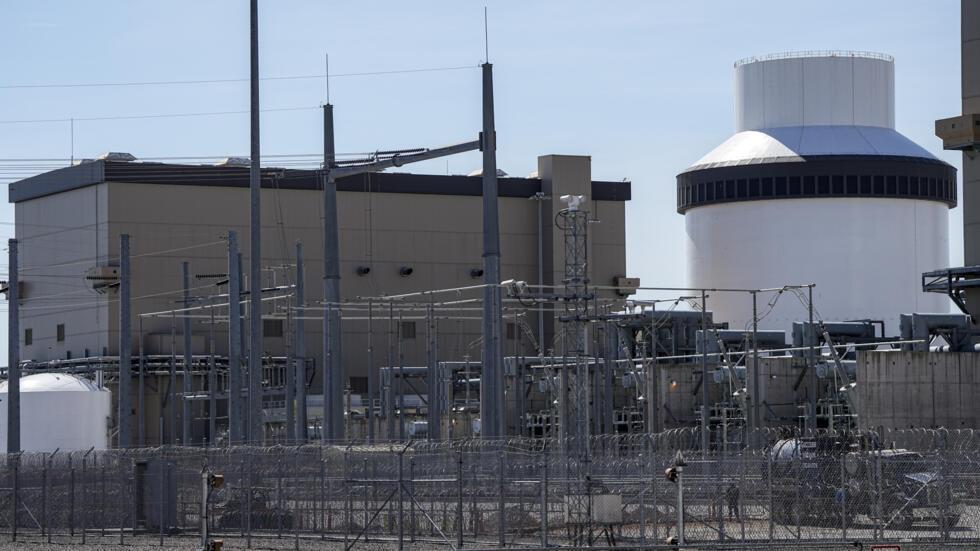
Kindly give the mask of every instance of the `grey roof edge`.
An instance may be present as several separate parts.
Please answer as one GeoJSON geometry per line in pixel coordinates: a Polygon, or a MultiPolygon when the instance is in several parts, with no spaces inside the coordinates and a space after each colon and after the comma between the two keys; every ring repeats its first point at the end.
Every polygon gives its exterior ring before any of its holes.
{"type": "MultiPolygon", "coordinates": [[[[98,160],[55,170],[14,182],[8,186],[8,201],[13,204],[106,182],[129,183],[139,185],[167,184],[224,187],[248,187],[248,169],[207,165],[183,165],[159,163],[135,163],[98,160]]],[[[366,191],[419,194],[480,195],[481,179],[477,177],[382,172],[371,176],[363,175],[347,177],[338,180],[339,191],[366,191]]],[[[289,169],[262,168],[263,187],[281,187],[285,189],[315,189],[319,186],[318,171],[289,169]]],[[[530,197],[541,189],[541,179],[505,177],[499,179],[500,197],[530,197]]],[[[631,201],[631,182],[592,181],[591,191],[594,199],[610,201],[631,201]]]]}
{"type": "Polygon", "coordinates": [[[30,199],[72,190],[104,182],[105,178],[105,161],[97,160],[54,170],[14,182],[8,185],[8,203],[15,203],[30,199]]]}

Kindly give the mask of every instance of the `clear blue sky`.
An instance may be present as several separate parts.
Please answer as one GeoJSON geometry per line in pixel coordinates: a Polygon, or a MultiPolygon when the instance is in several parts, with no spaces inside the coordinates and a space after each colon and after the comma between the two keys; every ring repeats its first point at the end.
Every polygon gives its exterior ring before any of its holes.
{"type": "MultiPolygon", "coordinates": [[[[732,134],[732,63],[739,58],[789,50],[844,49],[880,51],[896,57],[897,129],[948,162],[959,166],[959,154],[944,153],[933,133],[933,120],[960,113],[959,0],[822,0],[818,2],[701,0],[596,2],[514,0],[489,2],[489,56],[495,67],[499,167],[514,175],[525,175],[536,167],[536,155],[551,153],[592,155],[594,179],[632,180],[634,197],[628,208],[628,271],[648,284],[679,285],[684,282],[683,217],[675,212],[674,175],[732,134]]],[[[473,65],[473,69],[419,74],[336,78],[331,81],[331,101],[336,107],[338,152],[351,152],[400,147],[433,146],[473,138],[480,125],[479,73],[474,67],[484,59],[483,2],[455,1],[400,2],[260,1],[262,76],[318,74],[324,72],[324,54],[329,52],[331,74],[473,65]]],[[[0,85],[244,78],[248,76],[248,1],[124,0],[79,1],[0,2],[0,85]]],[[[247,82],[225,84],[91,88],[0,89],[0,121],[248,110],[247,82]]],[[[106,151],[126,151],[145,157],[248,154],[248,115],[222,116],[79,122],[75,123],[74,157],[91,157],[106,151]]],[[[321,149],[321,123],[317,110],[264,113],[262,120],[262,149],[265,154],[315,153],[321,149]]],[[[67,123],[0,124],[0,158],[67,158],[71,151],[67,123]]],[[[325,100],[323,80],[282,80],[262,83],[263,108],[315,107],[325,100]]],[[[962,218],[957,208],[951,215],[951,264],[962,264],[962,218]]],[[[478,153],[451,158],[448,170],[463,174],[479,166],[478,153]]],[[[12,238],[13,208],[0,206],[0,231],[12,238]]],[[[413,167],[414,172],[446,172],[445,160],[413,167]]],[[[6,342],[1,342],[0,364],[6,364],[6,342]]]]}

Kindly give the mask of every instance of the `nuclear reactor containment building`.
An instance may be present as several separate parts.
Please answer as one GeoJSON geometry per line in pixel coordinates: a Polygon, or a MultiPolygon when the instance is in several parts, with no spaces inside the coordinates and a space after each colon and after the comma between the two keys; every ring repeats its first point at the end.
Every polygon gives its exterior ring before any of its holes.
{"type": "MultiPolygon", "coordinates": [[[[736,133],[677,177],[677,210],[686,216],[688,285],[697,288],[757,288],[813,283],[816,318],[825,320],[882,319],[888,332],[896,332],[900,313],[949,311],[946,296],[921,292],[921,273],[948,264],[948,210],[956,205],[956,170],[895,130],[894,61],[886,55],[853,52],[782,54],[739,61],[734,69],[736,133]]],[[[707,303],[718,319],[730,321],[738,330],[751,321],[751,297],[745,293],[714,292],[707,303]]],[[[808,314],[800,300],[784,294],[771,311],[763,298],[759,307],[762,328],[785,329],[808,314]]]]}

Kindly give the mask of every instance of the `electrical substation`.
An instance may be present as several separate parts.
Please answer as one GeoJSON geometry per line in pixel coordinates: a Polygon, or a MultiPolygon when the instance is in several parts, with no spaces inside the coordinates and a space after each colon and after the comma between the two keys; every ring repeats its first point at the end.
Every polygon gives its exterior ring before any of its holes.
{"type": "MultiPolygon", "coordinates": [[[[734,64],[735,134],[676,176],[676,214],[685,217],[688,279],[684,287],[667,286],[627,270],[627,212],[653,212],[655,206],[632,204],[632,182],[594,180],[588,156],[545,154],[526,178],[509,175],[497,166],[493,65],[481,64],[482,126],[448,146],[431,144],[354,156],[338,153],[333,118],[347,116],[342,105],[324,104],[322,157],[261,159],[258,138],[257,46],[253,35],[252,154],[211,163],[167,162],[115,151],[10,184],[17,236],[9,245],[10,359],[0,391],[0,444],[17,457],[39,454],[41,469],[8,463],[15,513],[6,528],[17,538],[19,504],[49,507],[48,468],[59,454],[72,466],[101,464],[101,492],[133,506],[102,506],[101,532],[114,525],[120,538],[197,531],[207,549],[216,534],[333,542],[348,550],[367,542],[516,547],[648,545],[737,540],[744,543],[914,539],[980,541],[980,473],[965,455],[979,441],[977,294],[980,266],[949,267],[949,209],[978,209],[976,156],[979,140],[976,63],[964,63],[964,114],[935,124],[946,149],[964,151],[963,197],[957,191],[957,170],[896,130],[895,59],[872,51],[806,51],[743,59],[734,64]],[[415,162],[479,150],[483,166],[467,176],[399,172],[415,162]],[[106,471],[123,474],[106,488],[106,471]],[[57,232],[37,220],[57,221],[57,232]]],[[[963,58],[979,62],[980,12],[963,0],[963,58]]],[[[85,522],[67,514],[21,529],[85,534],[85,522]]],[[[967,216],[966,262],[980,263],[972,218],[967,216]]],[[[59,489],[76,503],[75,470],[59,489]]]]}

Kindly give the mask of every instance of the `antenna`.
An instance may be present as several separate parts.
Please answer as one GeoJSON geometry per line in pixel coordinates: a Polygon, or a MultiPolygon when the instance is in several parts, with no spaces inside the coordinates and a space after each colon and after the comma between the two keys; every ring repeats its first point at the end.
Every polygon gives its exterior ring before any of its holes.
{"type": "Polygon", "coordinates": [[[330,98],[329,77],[330,79],[329,70],[329,53],[325,53],[325,81],[326,103],[330,105],[330,98]]]}
{"type": "Polygon", "coordinates": [[[488,32],[487,11],[486,5],[484,8],[484,20],[485,42],[485,62],[489,64],[488,32]]]}

